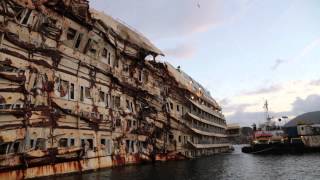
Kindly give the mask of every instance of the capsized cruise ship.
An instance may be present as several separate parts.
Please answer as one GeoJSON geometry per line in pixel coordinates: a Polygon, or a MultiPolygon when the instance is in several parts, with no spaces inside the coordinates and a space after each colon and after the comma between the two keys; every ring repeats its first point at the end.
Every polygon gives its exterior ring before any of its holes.
{"type": "Polygon", "coordinates": [[[24,179],[80,172],[138,163],[186,159],[229,151],[230,145],[227,140],[225,119],[218,104],[204,88],[181,70],[174,67],[168,63],[158,62],[154,59],[165,54],[147,39],[122,23],[103,13],[90,9],[88,1],[84,0],[0,0],[0,150],[0,179],[24,179]],[[153,60],[146,60],[146,56],[153,57],[153,60]]]}

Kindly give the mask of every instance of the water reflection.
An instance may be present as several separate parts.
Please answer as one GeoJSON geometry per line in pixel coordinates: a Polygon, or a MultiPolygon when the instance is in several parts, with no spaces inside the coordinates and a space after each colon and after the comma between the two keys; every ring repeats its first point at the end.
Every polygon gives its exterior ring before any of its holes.
{"type": "Polygon", "coordinates": [[[320,179],[320,172],[318,167],[320,167],[320,154],[313,154],[301,155],[263,156],[246,154],[240,153],[240,147],[236,147],[236,151],[231,154],[226,154],[192,160],[174,162],[160,163],[153,165],[150,164],[146,165],[133,166],[110,169],[79,175],[75,175],[63,177],[50,178],[50,179],[63,180],[201,180],[224,179],[232,180],[235,179],[253,179],[257,180],[262,179],[320,179]]]}

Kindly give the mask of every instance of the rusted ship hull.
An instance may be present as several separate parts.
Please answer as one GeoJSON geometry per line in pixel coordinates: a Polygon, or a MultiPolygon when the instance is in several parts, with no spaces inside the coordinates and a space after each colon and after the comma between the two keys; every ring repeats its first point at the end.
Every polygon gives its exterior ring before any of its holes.
{"type": "Polygon", "coordinates": [[[26,0],[1,0],[0,6],[0,178],[22,179],[86,171],[125,165],[149,162],[186,159],[228,151],[230,146],[227,141],[226,122],[219,106],[207,90],[182,71],[173,67],[168,63],[158,62],[154,59],[163,53],[146,38],[105,14],[90,9],[87,0],[40,0],[36,1],[26,0]],[[147,60],[149,55],[154,60],[147,60]]]}

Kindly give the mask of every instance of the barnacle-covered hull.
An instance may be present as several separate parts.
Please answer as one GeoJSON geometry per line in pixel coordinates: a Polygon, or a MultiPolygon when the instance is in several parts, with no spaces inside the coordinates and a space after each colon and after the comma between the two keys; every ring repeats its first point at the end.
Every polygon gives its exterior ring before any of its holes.
{"type": "Polygon", "coordinates": [[[205,89],[186,74],[167,63],[161,63],[154,60],[146,60],[147,55],[155,57],[164,54],[144,37],[108,16],[90,9],[86,0],[56,0],[52,1],[40,0],[36,1],[26,0],[1,0],[0,5],[0,179],[23,179],[80,172],[125,165],[159,161],[178,160],[229,151],[225,133],[226,123],[220,107],[205,89]]]}

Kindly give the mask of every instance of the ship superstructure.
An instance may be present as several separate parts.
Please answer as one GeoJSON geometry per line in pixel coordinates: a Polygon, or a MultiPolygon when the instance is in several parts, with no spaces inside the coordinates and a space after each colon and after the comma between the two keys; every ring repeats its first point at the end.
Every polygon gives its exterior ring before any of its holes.
{"type": "Polygon", "coordinates": [[[226,122],[219,105],[204,88],[181,70],[175,68],[169,64],[146,59],[147,56],[155,57],[164,54],[143,36],[107,15],[90,9],[88,1],[82,0],[1,0],[0,5],[0,135],[0,178],[19,179],[64,174],[137,163],[191,158],[228,151],[230,146],[226,138],[226,122]]]}

